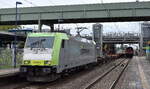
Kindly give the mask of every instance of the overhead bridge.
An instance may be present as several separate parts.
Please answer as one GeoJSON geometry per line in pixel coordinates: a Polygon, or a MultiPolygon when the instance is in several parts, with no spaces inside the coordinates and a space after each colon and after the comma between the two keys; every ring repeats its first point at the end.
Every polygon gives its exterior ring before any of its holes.
{"type": "MultiPolygon", "coordinates": [[[[110,44],[139,44],[140,42],[140,34],[138,33],[128,33],[130,32],[126,33],[119,33],[111,32],[109,33],[104,33],[103,36],[103,43],[110,44]]],[[[145,37],[143,40],[145,41],[145,37]]]]}
{"type": "MultiPolygon", "coordinates": [[[[98,4],[94,4],[76,5],[71,5],[53,6],[35,7],[33,7],[19,8],[18,12],[19,17],[19,21],[18,24],[36,24],[40,21],[41,24],[46,24],[65,23],[78,23],[97,22],[113,22],[132,21],[145,21],[150,20],[150,2],[129,2],[125,3],[114,3],[98,4]]],[[[16,16],[15,9],[16,8],[11,8],[7,9],[0,9],[0,25],[10,25],[14,24],[15,20],[15,14],[16,16]]]]}
{"type": "Polygon", "coordinates": [[[110,44],[139,44],[140,42],[140,37],[137,36],[133,37],[125,37],[127,38],[123,37],[105,37],[104,35],[103,39],[103,43],[110,44]]]}

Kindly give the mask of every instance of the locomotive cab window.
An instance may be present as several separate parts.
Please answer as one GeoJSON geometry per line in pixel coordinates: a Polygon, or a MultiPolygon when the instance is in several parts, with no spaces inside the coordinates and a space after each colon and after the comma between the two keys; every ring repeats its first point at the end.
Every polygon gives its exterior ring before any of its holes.
{"type": "Polygon", "coordinates": [[[28,37],[26,43],[25,48],[52,48],[53,46],[54,41],[54,37],[28,37]]]}

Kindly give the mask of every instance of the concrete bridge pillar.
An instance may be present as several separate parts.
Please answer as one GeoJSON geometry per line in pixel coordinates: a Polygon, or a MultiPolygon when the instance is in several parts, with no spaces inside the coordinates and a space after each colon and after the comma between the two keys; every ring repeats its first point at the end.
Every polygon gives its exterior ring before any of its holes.
{"type": "Polygon", "coordinates": [[[124,47],[124,44],[121,44],[121,48],[123,51],[124,47]]]}
{"type": "Polygon", "coordinates": [[[42,27],[43,23],[42,25],[41,20],[38,20],[38,29],[41,33],[42,31],[42,27]]]}

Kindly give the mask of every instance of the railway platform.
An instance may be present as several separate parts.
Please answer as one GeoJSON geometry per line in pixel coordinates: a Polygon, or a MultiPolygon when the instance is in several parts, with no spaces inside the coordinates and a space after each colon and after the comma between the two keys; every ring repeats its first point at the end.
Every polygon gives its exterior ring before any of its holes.
{"type": "Polygon", "coordinates": [[[119,80],[118,84],[116,85],[115,89],[150,89],[150,61],[146,60],[146,58],[144,57],[134,57],[131,61],[123,74],[119,80]]]}
{"type": "Polygon", "coordinates": [[[10,69],[0,69],[0,78],[3,77],[11,76],[16,75],[19,73],[19,68],[14,68],[10,69]]]}

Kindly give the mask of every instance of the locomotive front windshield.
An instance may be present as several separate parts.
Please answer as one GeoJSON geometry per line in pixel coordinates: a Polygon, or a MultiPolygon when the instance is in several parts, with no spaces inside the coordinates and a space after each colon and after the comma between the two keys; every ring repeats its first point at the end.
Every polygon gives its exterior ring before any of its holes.
{"type": "Polygon", "coordinates": [[[28,37],[27,39],[25,48],[52,48],[53,46],[54,41],[54,37],[28,37]]]}

